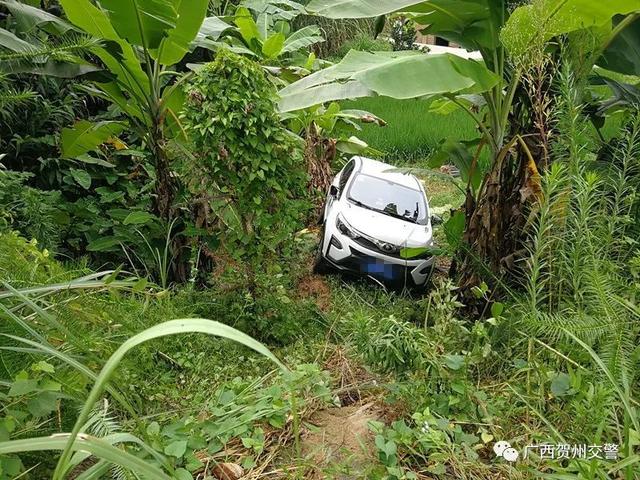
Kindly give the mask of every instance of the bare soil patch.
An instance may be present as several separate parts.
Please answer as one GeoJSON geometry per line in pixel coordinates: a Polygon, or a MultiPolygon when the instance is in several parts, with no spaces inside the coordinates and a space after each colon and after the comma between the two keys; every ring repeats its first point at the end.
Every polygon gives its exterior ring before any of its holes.
{"type": "Polygon", "coordinates": [[[375,448],[373,441],[373,436],[368,427],[368,421],[378,421],[381,415],[374,403],[370,402],[365,404],[356,404],[344,407],[331,408],[315,412],[308,420],[306,431],[302,439],[302,450],[304,457],[313,463],[312,476],[307,478],[325,478],[322,473],[325,469],[329,468],[335,471],[337,466],[341,466],[346,476],[339,475],[335,478],[358,478],[355,472],[361,472],[374,460],[375,448]]]}
{"type": "Polygon", "coordinates": [[[322,312],[327,312],[331,305],[331,290],[324,277],[314,274],[309,274],[302,277],[298,282],[297,288],[298,296],[302,299],[312,299],[317,305],[322,312]]]}

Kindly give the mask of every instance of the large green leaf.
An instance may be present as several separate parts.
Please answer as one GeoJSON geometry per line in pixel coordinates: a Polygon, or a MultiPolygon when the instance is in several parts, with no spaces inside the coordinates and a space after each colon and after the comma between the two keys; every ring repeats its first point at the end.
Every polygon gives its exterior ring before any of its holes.
{"type": "Polygon", "coordinates": [[[404,9],[410,6],[422,3],[421,1],[411,0],[312,0],[307,6],[307,11],[313,14],[330,18],[360,18],[375,17],[387,14],[404,9]]]}
{"type": "Polygon", "coordinates": [[[351,51],[339,64],[308,76],[280,91],[281,99],[279,106],[282,111],[289,111],[314,105],[321,102],[378,94],[400,99],[413,98],[446,93],[476,93],[488,90],[497,84],[499,78],[480,63],[448,54],[440,55],[427,55],[412,52],[374,53],[351,51]]]}
{"type": "Polygon", "coordinates": [[[254,41],[258,41],[261,39],[258,27],[250,11],[244,7],[239,7],[236,12],[234,22],[236,24],[243,39],[248,45],[252,45],[254,41]]]}
{"type": "Polygon", "coordinates": [[[92,86],[87,85],[83,85],[79,87],[92,95],[109,101],[115,104],[127,114],[140,120],[145,119],[139,107],[135,102],[131,102],[124,94],[119,86],[116,82],[94,82],[92,86]]]}
{"type": "Polygon", "coordinates": [[[382,95],[400,99],[414,98],[423,96],[446,93],[476,93],[486,91],[498,83],[499,78],[480,63],[472,60],[468,60],[454,55],[445,54],[443,55],[415,55],[403,57],[394,62],[367,70],[354,76],[358,80],[366,87],[382,95]]]}
{"type": "MultiPolygon", "coordinates": [[[[607,47],[597,63],[604,68],[624,74],[640,76],[640,16],[624,28],[612,41],[607,47]]],[[[615,21],[616,24],[620,22],[622,18],[618,17],[615,21]]]]}
{"type": "Polygon", "coordinates": [[[63,7],[68,19],[74,24],[93,36],[107,40],[119,41],[121,38],[117,33],[111,24],[106,14],[88,0],[60,0],[60,3],[63,7]]]}
{"type": "Polygon", "coordinates": [[[92,181],[91,175],[85,170],[73,168],[71,168],[70,173],[74,180],[87,191],[90,188],[92,181]]]}
{"type": "MultiPolygon", "coordinates": [[[[119,35],[131,43],[153,49],[157,48],[168,32],[176,27],[178,12],[176,6],[177,0],[101,0],[102,7],[107,10],[111,24],[119,35]]],[[[198,9],[197,5],[194,9],[198,9]]]]}
{"type": "Polygon", "coordinates": [[[72,128],[63,128],[61,135],[62,153],[64,158],[73,158],[92,150],[103,143],[109,138],[122,132],[124,128],[124,124],[113,121],[103,121],[95,123],[85,120],[81,120],[75,124],[72,128]]]}
{"type": "Polygon", "coordinates": [[[0,72],[7,73],[31,73],[39,75],[45,75],[63,78],[72,78],[81,75],[99,70],[96,66],[87,63],[79,57],[74,59],[76,63],[73,63],[71,57],[66,61],[55,61],[45,54],[40,55],[36,52],[42,52],[47,50],[47,46],[31,43],[20,38],[10,31],[0,28],[0,46],[5,48],[13,52],[29,54],[28,58],[24,59],[19,55],[14,58],[5,57],[4,61],[0,62],[0,72]]]}
{"type": "Polygon", "coordinates": [[[90,242],[87,246],[87,250],[94,252],[115,251],[119,250],[121,241],[118,237],[112,236],[104,236],[90,242]]]}
{"type": "Polygon", "coordinates": [[[38,75],[43,75],[64,78],[73,78],[100,70],[100,68],[90,64],[81,63],[59,62],[51,60],[41,64],[26,61],[15,64],[6,62],[0,67],[0,71],[4,71],[7,67],[6,73],[30,73],[38,75]]]}
{"type": "Polygon", "coordinates": [[[262,52],[264,56],[270,59],[278,57],[282,53],[285,37],[283,33],[278,32],[273,34],[263,43],[262,48],[262,52]]]}
{"type": "Polygon", "coordinates": [[[75,25],[96,38],[113,41],[119,51],[115,52],[113,48],[109,49],[100,47],[92,48],[93,52],[102,60],[111,72],[115,74],[123,85],[127,85],[129,90],[140,96],[144,96],[148,91],[148,81],[141,67],[137,56],[130,45],[120,37],[111,24],[105,12],[95,6],[88,0],[60,0],[68,19],[75,25]]]}
{"type": "Polygon", "coordinates": [[[256,19],[256,24],[261,38],[266,38],[268,37],[273,25],[273,16],[264,12],[259,12],[259,13],[256,19]]]}
{"type": "Polygon", "coordinates": [[[281,97],[285,98],[297,94],[301,94],[314,88],[324,86],[328,86],[334,83],[352,81],[355,74],[364,70],[389,63],[405,55],[418,55],[418,53],[412,52],[398,52],[390,55],[378,54],[374,54],[351,50],[343,59],[340,63],[318,71],[299,80],[282,89],[280,92],[281,97]]]}
{"type": "Polygon", "coordinates": [[[106,65],[108,70],[115,75],[121,88],[125,90],[138,101],[133,103],[141,104],[149,93],[149,81],[135,53],[130,45],[124,41],[112,42],[113,47],[118,47],[119,51],[98,47],[91,49],[102,61],[106,65]]]}
{"type": "Polygon", "coordinates": [[[640,11],[640,2],[636,0],[608,0],[604,1],[584,0],[543,0],[545,1],[519,7],[513,11],[506,24],[501,36],[505,44],[512,54],[520,54],[528,49],[531,45],[546,41],[556,36],[591,27],[601,27],[609,23],[615,15],[640,11]]]}
{"type": "Polygon", "coordinates": [[[465,215],[463,211],[457,210],[452,215],[443,225],[443,230],[448,243],[452,250],[457,251],[460,246],[461,245],[465,227],[465,215]]]}
{"type": "Polygon", "coordinates": [[[469,49],[495,48],[499,41],[499,33],[506,15],[504,11],[506,2],[493,0],[429,0],[425,1],[407,0],[312,0],[307,7],[308,11],[317,15],[333,18],[364,18],[377,17],[396,12],[414,18],[418,24],[425,26],[424,33],[436,34],[469,49]]]}
{"type": "Polygon", "coordinates": [[[183,88],[178,87],[176,88],[166,88],[163,92],[162,100],[164,105],[165,133],[168,138],[175,138],[180,137],[187,138],[186,132],[181,123],[180,116],[185,100],[186,95],[183,88]]]}
{"type": "Polygon", "coordinates": [[[58,17],[36,7],[23,3],[12,0],[10,1],[2,1],[0,4],[5,5],[14,17],[16,22],[18,31],[23,32],[29,32],[36,27],[42,28],[51,33],[56,34],[63,34],[74,28],[71,25],[58,17]]]}
{"type": "Polygon", "coordinates": [[[428,34],[433,34],[445,38],[471,50],[493,49],[499,44],[499,34],[504,16],[501,11],[501,2],[496,2],[489,0],[430,0],[408,8],[412,17],[418,24],[426,26],[421,32],[428,34]]]}
{"type": "Polygon", "coordinates": [[[5,48],[14,52],[30,52],[35,50],[38,48],[36,46],[18,37],[13,33],[5,29],[0,28],[0,46],[5,48]]]}
{"type": "Polygon", "coordinates": [[[205,18],[201,25],[196,38],[196,43],[207,38],[213,40],[217,40],[221,36],[224,31],[233,27],[219,18],[214,16],[205,18]]]}
{"type": "Polygon", "coordinates": [[[640,89],[637,85],[633,85],[616,81],[608,78],[601,79],[612,91],[612,96],[603,100],[597,105],[598,107],[592,120],[604,122],[604,118],[607,112],[612,109],[618,109],[631,108],[635,109],[640,107],[640,89]]]}
{"type": "Polygon", "coordinates": [[[167,37],[162,42],[158,59],[161,64],[166,65],[171,65],[180,61],[189,49],[191,43],[198,33],[203,23],[207,10],[208,0],[180,0],[177,9],[178,16],[175,27],[169,31],[167,37]]]}
{"type": "Polygon", "coordinates": [[[349,81],[345,82],[338,82],[315,86],[300,91],[282,95],[278,105],[280,112],[289,112],[306,108],[327,102],[332,101],[348,99],[352,99],[375,95],[375,92],[367,88],[359,82],[355,81],[349,81]]]}
{"type": "Polygon", "coordinates": [[[324,41],[324,39],[318,26],[314,25],[309,25],[296,31],[288,37],[286,39],[284,43],[283,52],[291,52],[306,48],[316,43],[324,41]]]}
{"type": "Polygon", "coordinates": [[[155,216],[149,212],[145,211],[133,211],[124,219],[123,224],[126,225],[139,225],[149,223],[158,219],[155,216]]]}

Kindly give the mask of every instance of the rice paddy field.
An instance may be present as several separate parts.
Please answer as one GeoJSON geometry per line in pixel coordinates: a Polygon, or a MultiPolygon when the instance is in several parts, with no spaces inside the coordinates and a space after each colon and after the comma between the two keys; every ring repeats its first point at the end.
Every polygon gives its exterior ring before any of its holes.
{"type": "Polygon", "coordinates": [[[365,126],[358,136],[372,147],[385,152],[385,158],[394,163],[399,162],[418,162],[425,159],[437,147],[439,143],[448,138],[459,140],[469,140],[478,136],[477,131],[471,119],[462,111],[457,111],[447,115],[436,114],[428,111],[430,100],[397,100],[386,97],[371,97],[343,103],[343,108],[349,108],[366,110],[378,116],[387,122],[387,127],[380,127],[370,124],[365,126]]]}

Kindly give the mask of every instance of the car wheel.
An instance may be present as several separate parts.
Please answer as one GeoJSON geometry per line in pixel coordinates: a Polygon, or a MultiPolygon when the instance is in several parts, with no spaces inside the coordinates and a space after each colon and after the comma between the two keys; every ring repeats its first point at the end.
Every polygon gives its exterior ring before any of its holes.
{"type": "Polygon", "coordinates": [[[325,231],[324,226],[320,232],[320,237],[316,251],[313,268],[313,273],[318,274],[326,274],[331,270],[330,265],[324,257],[322,253],[323,249],[324,237],[325,231]]]}

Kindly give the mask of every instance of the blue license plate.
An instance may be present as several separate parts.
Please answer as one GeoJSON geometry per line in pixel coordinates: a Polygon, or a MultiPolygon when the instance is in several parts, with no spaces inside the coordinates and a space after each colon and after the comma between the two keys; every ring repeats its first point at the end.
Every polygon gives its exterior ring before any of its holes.
{"type": "Polygon", "coordinates": [[[386,262],[382,260],[373,258],[364,260],[361,264],[362,273],[387,280],[393,280],[402,276],[402,267],[398,265],[386,262]]]}

